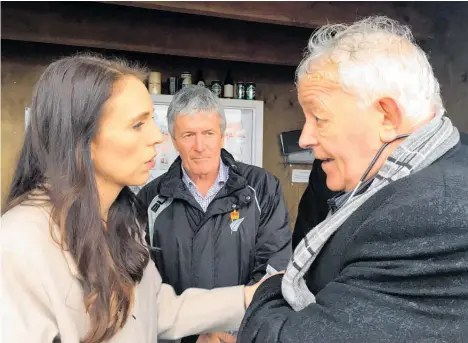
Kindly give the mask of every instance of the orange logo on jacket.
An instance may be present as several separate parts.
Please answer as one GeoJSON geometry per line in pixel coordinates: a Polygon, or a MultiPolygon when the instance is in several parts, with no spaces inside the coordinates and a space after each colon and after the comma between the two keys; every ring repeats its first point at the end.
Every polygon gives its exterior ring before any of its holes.
{"type": "Polygon", "coordinates": [[[234,210],[233,210],[230,215],[231,221],[233,222],[237,220],[238,220],[240,215],[238,211],[234,210]]]}

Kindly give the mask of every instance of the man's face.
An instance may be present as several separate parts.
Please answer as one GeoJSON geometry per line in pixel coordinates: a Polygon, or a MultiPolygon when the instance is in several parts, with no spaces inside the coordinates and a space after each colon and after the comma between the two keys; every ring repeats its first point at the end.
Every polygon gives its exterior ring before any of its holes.
{"type": "Polygon", "coordinates": [[[379,136],[382,116],[370,106],[365,109],[361,104],[359,98],[342,90],[338,82],[337,71],[333,65],[322,64],[317,66],[299,80],[298,89],[298,99],[304,113],[306,121],[304,125],[299,144],[303,149],[312,149],[316,158],[323,160],[322,167],[327,176],[327,185],[329,189],[336,191],[344,190],[349,191],[356,186],[378,150],[383,144],[379,136]]]}
{"type": "Polygon", "coordinates": [[[220,119],[218,113],[214,112],[199,112],[195,114],[178,116],[175,121],[173,143],[182,160],[184,168],[190,176],[195,175],[197,176],[215,174],[219,171],[220,156],[224,138],[220,128],[220,119]]]}

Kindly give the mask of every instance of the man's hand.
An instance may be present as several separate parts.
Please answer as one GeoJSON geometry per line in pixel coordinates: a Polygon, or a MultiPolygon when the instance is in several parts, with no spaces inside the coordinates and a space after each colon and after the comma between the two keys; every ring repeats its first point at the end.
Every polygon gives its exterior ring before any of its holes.
{"type": "Polygon", "coordinates": [[[196,343],[236,343],[236,337],[224,332],[215,332],[213,333],[203,334],[199,336],[196,343]]]}

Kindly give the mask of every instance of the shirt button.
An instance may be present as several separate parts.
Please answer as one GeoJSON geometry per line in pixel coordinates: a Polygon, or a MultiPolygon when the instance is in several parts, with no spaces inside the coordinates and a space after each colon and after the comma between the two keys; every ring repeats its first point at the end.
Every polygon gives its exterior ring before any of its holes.
{"type": "Polygon", "coordinates": [[[238,206],[236,204],[232,204],[232,208],[234,209],[238,206]]]}
{"type": "Polygon", "coordinates": [[[246,199],[248,201],[250,201],[251,197],[250,199],[250,196],[247,196],[246,199]]]}

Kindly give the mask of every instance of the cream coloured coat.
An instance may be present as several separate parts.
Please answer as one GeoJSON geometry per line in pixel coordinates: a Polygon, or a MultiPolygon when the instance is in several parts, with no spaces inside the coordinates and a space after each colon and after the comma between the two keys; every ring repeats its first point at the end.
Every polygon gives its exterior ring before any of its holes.
{"type": "MultiPolygon", "coordinates": [[[[89,328],[89,318],[84,308],[83,295],[76,266],[70,254],[62,250],[50,235],[49,224],[50,216],[45,209],[35,206],[20,205],[10,210],[2,217],[0,233],[0,262],[2,322],[2,343],[52,343],[55,337],[59,337],[61,343],[79,343],[85,336],[89,328]]],[[[224,331],[238,328],[244,314],[244,286],[230,287],[213,290],[189,289],[178,297],[171,287],[162,283],[161,277],[151,260],[144,272],[142,280],[135,289],[135,300],[132,313],[125,325],[109,342],[114,343],[156,343],[158,339],[174,339],[202,332],[215,331],[224,331]]]]}

